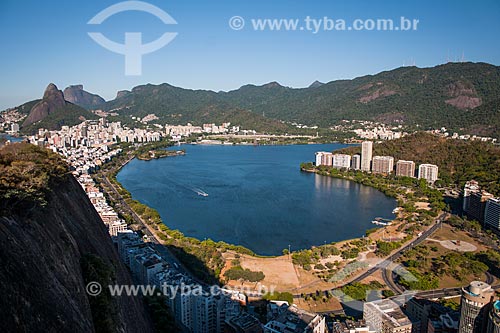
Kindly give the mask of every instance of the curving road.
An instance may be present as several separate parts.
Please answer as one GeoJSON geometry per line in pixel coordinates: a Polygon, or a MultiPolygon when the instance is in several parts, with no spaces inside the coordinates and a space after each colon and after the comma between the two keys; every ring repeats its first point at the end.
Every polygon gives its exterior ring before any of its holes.
{"type": "MultiPolygon", "coordinates": [[[[440,228],[444,220],[448,215],[448,213],[442,213],[436,220],[433,226],[425,231],[417,238],[399,249],[394,253],[388,256],[383,260],[373,267],[361,274],[339,286],[334,290],[336,290],[346,285],[350,284],[354,282],[359,282],[372,275],[378,271],[378,270],[383,269],[383,273],[382,275],[387,285],[391,290],[397,294],[402,293],[401,288],[394,283],[393,279],[388,276],[386,272],[388,267],[397,259],[402,256],[405,251],[422,243],[439,228],[440,228]]],[[[302,296],[299,294],[295,294],[293,298],[299,298],[302,296]]],[[[332,290],[329,289],[321,292],[326,293],[332,290]]]]}
{"type": "MultiPolygon", "coordinates": [[[[100,174],[104,183],[110,188],[113,193],[106,193],[115,201],[115,205],[119,207],[131,215],[136,223],[142,226],[142,232],[149,237],[148,238],[161,257],[172,266],[176,267],[179,272],[188,276],[202,286],[206,286],[206,284],[195,277],[189,271],[165,246],[161,244],[160,240],[156,237],[150,226],[139,216],[133,211],[116,188],[113,183],[110,182],[105,172],[101,172],[100,174]]],[[[129,156],[127,160],[119,166],[112,170],[113,172],[121,168],[134,158],[134,156],[129,156]]]]}

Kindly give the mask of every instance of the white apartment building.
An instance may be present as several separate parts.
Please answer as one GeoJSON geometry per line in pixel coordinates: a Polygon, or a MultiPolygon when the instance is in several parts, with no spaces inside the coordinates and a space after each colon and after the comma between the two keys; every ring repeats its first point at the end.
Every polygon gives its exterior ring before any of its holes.
{"type": "Polygon", "coordinates": [[[426,181],[430,183],[434,183],[438,178],[438,166],[430,164],[422,164],[419,166],[418,173],[418,178],[421,179],[426,179],[426,181]]]}
{"type": "Polygon", "coordinates": [[[390,156],[374,156],[372,160],[372,172],[375,173],[388,174],[393,172],[394,166],[394,158],[390,156]]]}
{"type": "Polygon", "coordinates": [[[363,308],[363,318],[369,326],[371,330],[373,330],[378,333],[412,333],[412,323],[408,317],[403,312],[397,303],[389,299],[383,299],[370,302],[365,302],[363,308]]]}
{"type": "Polygon", "coordinates": [[[346,154],[333,154],[332,159],[332,167],[339,168],[344,168],[349,169],[351,166],[351,156],[346,154]]]}
{"type": "Polygon", "coordinates": [[[316,152],[316,161],[315,165],[318,166],[322,166],[320,165],[327,166],[332,166],[332,164],[333,154],[329,152],[316,152]]]}
{"type": "Polygon", "coordinates": [[[371,141],[365,141],[362,143],[361,160],[361,170],[364,171],[370,171],[371,169],[371,165],[373,146],[373,142],[371,141]]]}

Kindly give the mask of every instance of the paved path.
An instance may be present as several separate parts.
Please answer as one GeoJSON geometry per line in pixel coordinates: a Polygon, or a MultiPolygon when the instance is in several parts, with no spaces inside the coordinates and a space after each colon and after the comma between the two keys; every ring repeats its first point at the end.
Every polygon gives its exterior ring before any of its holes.
{"type": "Polygon", "coordinates": [[[457,240],[439,240],[428,238],[428,242],[429,241],[440,243],[440,245],[447,249],[454,250],[462,252],[472,252],[477,250],[476,246],[470,243],[462,241],[458,244],[457,240]]]}

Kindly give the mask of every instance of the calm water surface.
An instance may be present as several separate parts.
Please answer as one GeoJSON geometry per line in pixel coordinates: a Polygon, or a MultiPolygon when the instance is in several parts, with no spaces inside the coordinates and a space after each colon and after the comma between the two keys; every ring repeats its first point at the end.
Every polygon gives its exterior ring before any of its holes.
{"type": "Polygon", "coordinates": [[[301,162],[314,160],[314,153],[321,150],[328,151],[344,147],[339,144],[322,145],[258,146],[217,146],[187,145],[179,147],[186,150],[187,155],[150,161],[133,160],[120,171],[117,178],[135,199],[158,210],[165,224],[171,228],[180,230],[186,235],[201,239],[210,238],[217,241],[221,240],[234,244],[240,244],[262,255],[278,255],[290,244],[292,249],[299,249],[360,236],[369,228],[375,227],[371,222],[376,217],[393,218],[392,211],[396,205],[395,201],[374,189],[348,181],[301,172],[299,166],[301,162]]]}

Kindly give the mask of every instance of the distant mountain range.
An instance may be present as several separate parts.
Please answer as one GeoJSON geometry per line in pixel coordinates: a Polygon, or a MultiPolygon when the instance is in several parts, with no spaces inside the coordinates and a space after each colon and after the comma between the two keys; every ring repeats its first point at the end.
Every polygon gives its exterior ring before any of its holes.
{"type": "Polygon", "coordinates": [[[372,120],[392,124],[418,125],[422,129],[445,127],[474,134],[500,137],[500,67],[484,63],[448,63],[430,68],[405,67],[349,80],[340,80],[324,83],[317,81],[306,88],[289,88],[274,82],[259,86],[246,85],[234,91],[224,92],[185,89],[166,84],[155,85],[149,84],[138,86],[129,91],[119,91],[115,99],[106,102],[97,95],[85,92],[82,86],[73,86],[66,89],[64,95],[67,100],[86,108],[94,108],[118,113],[122,119],[130,119],[131,115],[142,117],[152,113],[159,117],[161,122],[172,124],[218,122],[228,121],[259,130],[287,131],[290,127],[281,121],[296,122],[326,128],[343,120],[372,120]]]}
{"type": "Polygon", "coordinates": [[[482,63],[449,63],[431,68],[403,67],[393,70],[349,80],[339,80],[326,83],[315,82],[309,87],[300,89],[285,87],[275,81],[261,86],[247,85],[233,91],[216,93],[212,91],[183,89],[166,84],[156,85],[149,84],[136,87],[129,92],[121,92],[115,99],[104,104],[102,108],[106,110],[114,110],[120,114],[127,115],[133,114],[142,117],[153,112],[162,120],[169,123],[184,123],[188,121],[197,123],[220,119],[223,112],[230,121],[232,111],[252,113],[257,117],[246,116],[255,122],[262,121],[262,118],[295,122],[323,127],[328,127],[342,120],[371,120],[397,124],[418,125],[422,128],[431,128],[447,127],[454,130],[461,130],[480,135],[500,136],[500,67],[482,63]]]}

